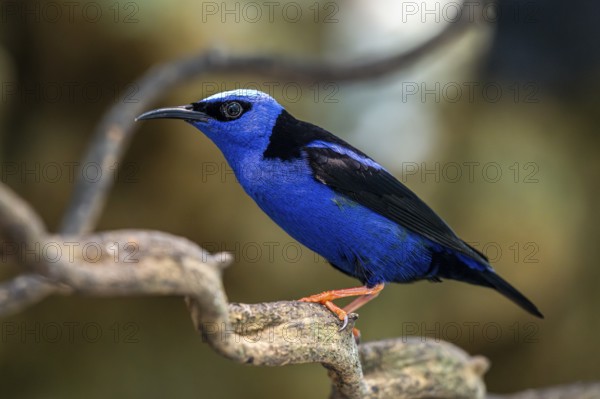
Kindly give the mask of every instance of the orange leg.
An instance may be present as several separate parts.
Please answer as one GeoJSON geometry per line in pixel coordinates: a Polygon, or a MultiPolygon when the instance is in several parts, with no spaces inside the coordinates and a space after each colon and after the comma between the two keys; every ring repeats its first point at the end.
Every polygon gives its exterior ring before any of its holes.
{"type": "Polygon", "coordinates": [[[362,296],[359,297],[354,300],[349,304],[342,309],[348,313],[350,313],[354,312],[367,303],[378,296],[380,292],[383,288],[383,284],[381,284],[381,288],[376,291],[376,292],[362,296]]]}
{"type": "Polygon", "coordinates": [[[371,288],[364,286],[345,289],[327,291],[314,295],[300,299],[301,302],[310,302],[323,304],[325,306],[339,317],[344,322],[340,330],[342,330],[348,325],[348,318],[347,314],[353,312],[377,296],[384,287],[383,282],[371,288]],[[357,298],[346,307],[342,309],[335,305],[332,301],[338,299],[353,296],[357,296],[360,298],[357,298]]]}

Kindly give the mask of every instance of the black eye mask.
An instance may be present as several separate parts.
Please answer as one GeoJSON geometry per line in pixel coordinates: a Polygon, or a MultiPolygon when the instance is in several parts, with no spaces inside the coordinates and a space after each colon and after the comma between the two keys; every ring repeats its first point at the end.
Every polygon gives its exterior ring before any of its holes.
{"type": "Polygon", "coordinates": [[[210,117],[222,122],[232,121],[240,118],[245,113],[253,107],[249,102],[236,100],[229,100],[227,101],[219,101],[203,102],[191,103],[193,110],[206,113],[210,117]],[[234,104],[239,104],[241,107],[241,112],[236,116],[228,115],[226,111],[236,107],[234,104]]]}

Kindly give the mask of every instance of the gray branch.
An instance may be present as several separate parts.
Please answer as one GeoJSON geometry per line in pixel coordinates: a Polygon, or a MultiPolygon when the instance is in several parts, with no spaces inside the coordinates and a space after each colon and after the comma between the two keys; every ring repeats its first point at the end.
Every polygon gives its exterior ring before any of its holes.
{"type": "MultiPolygon", "coordinates": [[[[60,236],[47,233],[34,211],[8,188],[0,183],[0,234],[5,240],[3,248],[28,248],[24,257],[21,251],[7,251],[3,254],[22,267],[24,273],[0,286],[0,317],[22,310],[51,294],[99,296],[179,295],[185,297],[194,327],[200,332],[202,340],[223,356],[237,362],[259,366],[278,366],[303,363],[320,363],[327,369],[332,382],[332,399],[350,398],[485,398],[485,387],[482,378],[489,366],[488,360],[480,356],[472,357],[453,345],[442,341],[434,342],[417,337],[399,338],[356,345],[351,331],[357,315],[352,315],[348,329],[339,332],[340,321],[324,307],[317,304],[298,302],[281,302],[254,304],[228,303],[222,282],[222,272],[231,262],[231,256],[225,253],[211,254],[186,239],[161,232],[140,230],[121,230],[77,236],[60,236]],[[96,248],[92,255],[84,247],[96,248]],[[32,256],[32,250],[40,251],[32,256]]],[[[505,399],[570,398],[585,398],[600,394],[600,384],[570,386],[516,394],[505,399]]]]}
{"type": "Polygon", "coordinates": [[[0,232],[8,243],[27,248],[27,261],[18,251],[12,253],[13,259],[27,272],[0,286],[0,317],[21,310],[50,294],[100,296],[179,295],[185,297],[193,323],[204,341],[220,354],[237,362],[261,366],[278,366],[303,363],[320,363],[327,368],[332,381],[334,398],[389,398],[394,397],[415,398],[434,393],[443,398],[484,397],[485,388],[481,377],[487,368],[487,361],[481,357],[472,358],[459,349],[445,342],[428,343],[415,339],[397,339],[356,346],[352,331],[356,315],[352,315],[348,329],[339,332],[340,321],[327,309],[317,304],[297,302],[280,302],[249,305],[228,303],[222,283],[222,272],[231,262],[231,255],[224,253],[210,254],[186,239],[158,231],[124,230],[76,236],[46,234],[37,217],[30,207],[5,186],[0,184],[0,232]],[[83,247],[96,248],[93,255],[83,247]],[[40,251],[32,257],[33,250],[40,251]]]}

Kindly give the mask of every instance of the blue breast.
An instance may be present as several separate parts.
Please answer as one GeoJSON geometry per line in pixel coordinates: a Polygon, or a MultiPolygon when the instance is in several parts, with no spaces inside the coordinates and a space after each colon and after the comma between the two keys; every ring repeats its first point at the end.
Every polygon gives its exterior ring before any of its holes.
{"type": "Polygon", "coordinates": [[[314,179],[307,161],[302,158],[288,161],[276,160],[246,159],[243,168],[235,168],[239,182],[260,207],[266,213],[293,238],[325,258],[337,268],[369,285],[385,282],[407,282],[427,277],[432,263],[432,252],[442,250],[439,245],[409,231],[388,219],[337,193],[314,179]]]}

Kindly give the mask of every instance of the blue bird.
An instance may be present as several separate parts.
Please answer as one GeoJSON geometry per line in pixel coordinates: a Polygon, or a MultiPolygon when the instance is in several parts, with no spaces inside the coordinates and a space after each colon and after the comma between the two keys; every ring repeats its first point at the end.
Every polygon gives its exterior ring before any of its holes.
{"type": "Polygon", "coordinates": [[[408,283],[423,279],[436,282],[446,279],[452,279],[495,289],[535,316],[544,318],[535,305],[496,273],[484,255],[459,238],[435,212],[379,164],[359,150],[322,128],[296,119],[267,94],[252,90],[236,90],[217,94],[186,106],[156,109],[140,115],[136,120],[164,118],[182,119],[200,130],[214,142],[224,155],[241,185],[258,206],[292,237],[328,260],[333,267],[361,281],[364,286],[323,292],[300,300],[321,303],[333,311],[347,325],[347,315],[377,296],[387,282],[408,283]],[[353,296],[358,297],[343,309],[333,304],[333,300],[353,296]]]}

